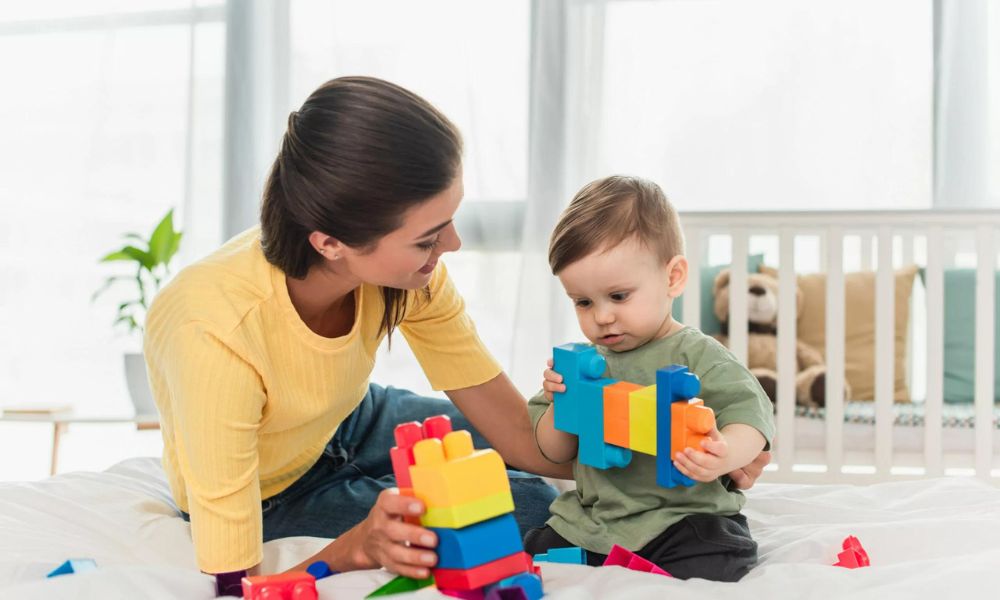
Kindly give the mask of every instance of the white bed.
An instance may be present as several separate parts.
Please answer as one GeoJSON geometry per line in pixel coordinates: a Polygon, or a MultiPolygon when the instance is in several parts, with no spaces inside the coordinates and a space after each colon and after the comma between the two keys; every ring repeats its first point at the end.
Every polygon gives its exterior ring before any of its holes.
{"type": "MultiPolygon", "coordinates": [[[[946,478],[884,483],[861,487],[841,485],[760,484],[750,492],[746,512],[760,547],[760,565],[738,584],[721,584],[698,580],[685,582],[611,568],[543,565],[544,586],[552,598],[732,598],[736,595],[761,598],[978,597],[995,587],[1000,565],[1000,489],[975,479],[946,478]],[[857,535],[869,553],[873,566],[855,571],[831,566],[844,536],[857,535]]],[[[91,598],[213,598],[213,579],[197,571],[187,524],[179,517],[169,495],[164,476],[156,458],[138,458],[125,461],[103,473],[72,473],[39,482],[0,484],[0,598],[76,599],[91,598]],[[47,572],[69,557],[93,557],[100,567],[95,572],[45,579],[47,572]]],[[[380,570],[343,574],[317,582],[321,599],[361,598],[390,577],[380,570]]],[[[326,542],[317,538],[290,538],[265,545],[265,569],[280,569],[300,561],[326,542]]],[[[423,590],[413,597],[436,598],[434,590],[423,590]]]]}

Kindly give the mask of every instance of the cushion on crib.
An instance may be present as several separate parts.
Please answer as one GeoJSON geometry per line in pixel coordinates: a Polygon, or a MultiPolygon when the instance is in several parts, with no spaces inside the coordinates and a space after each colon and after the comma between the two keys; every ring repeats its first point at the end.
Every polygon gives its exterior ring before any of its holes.
{"type": "MultiPolygon", "coordinates": [[[[852,388],[852,400],[874,400],[875,364],[875,302],[876,272],[864,271],[844,274],[845,304],[845,375],[852,388]]],[[[917,266],[911,265],[895,270],[894,402],[910,402],[910,396],[906,380],[906,356],[910,314],[910,302],[917,266]]],[[[817,349],[825,356],[826,273],[798,275],[798,283],[803,293],[804,301],[797,323],[797,338],[817,349]]],[[[777,276],[777,270],[764,265],[760,270],[777,276]]]]}
{"type": "MultiPolygon", "coordinates": [[[[713,285],[716,277],[722,270],[729,268],[729,264],[724,265],[706,266],[701,267],[699,284],[700,296],[700,329],[707,335],[719,334],[722,330],[721,323],[715,314],[714,305],[713,285]]],[[[748,255],[747,267],[748,273],[756,273],[763,265],[763,254],[748,255]]],[[[673,303],[672,316],[675,320],[684,323],[683,312],[683,294],[673,303]]]]}

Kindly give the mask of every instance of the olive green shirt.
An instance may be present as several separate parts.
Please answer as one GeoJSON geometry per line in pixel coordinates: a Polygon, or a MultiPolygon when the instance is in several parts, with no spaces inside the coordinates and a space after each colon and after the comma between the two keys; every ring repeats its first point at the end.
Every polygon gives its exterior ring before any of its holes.
{"type": "MultiPolygon", "coordinates": [[[[656,457],[633,451],[631,463],[625,468],[598,469],[575,462],[573,470],[578,489],[561,494],[550,507],[552,515],[547,524],[568,541],[590,551],[607,554],[614,543],[636,552],[670,526],[690,514],[707,513],[727,516],[737,514],[745,503],[745,495],[732,487],[728,475],[712,482],[666,488],[656,484],[656,457]]],[[[772,404],[753,375],[720,343],[696,329],[687,327],[671,335],[648,343],[636,349],[618,353],[597,345],[597,350],[607,361],[606,377],[643,385],[654,385],[656,370],[674,364],[684,365],[701,379],[701,399],[714,411],[718,429],[734,423],[746,424],[760,431],[769,446],[775,431],[772,404]]],[[[541,392],[529,401],[529,411],[534,427],[550,404],[541,392]]]]}

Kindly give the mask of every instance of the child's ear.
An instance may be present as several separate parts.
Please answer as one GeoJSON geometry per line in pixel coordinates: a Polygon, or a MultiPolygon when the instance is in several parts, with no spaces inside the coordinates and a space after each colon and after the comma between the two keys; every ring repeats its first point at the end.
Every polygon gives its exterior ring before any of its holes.
{"type": "Polygon", "coordinates": [[[672,298],[677,298],[683,293],[688,279],[688,262],[683,255],[676,256],[667,263],[668,279],[668,295],[672,298]]]}

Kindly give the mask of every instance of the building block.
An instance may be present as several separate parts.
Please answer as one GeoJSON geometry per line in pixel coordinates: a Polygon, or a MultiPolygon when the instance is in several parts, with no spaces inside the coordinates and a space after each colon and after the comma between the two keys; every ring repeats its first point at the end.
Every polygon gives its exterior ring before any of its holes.
{"type": "Polygon", "coordinates": [[[433,573],[436,585],[440,588],[459,590],[472,590],[480,588],[510,576],[525,572],[530,572],[532,565],[530,556],[522,551],[470,569],[436,569],[433,573]]]}
{"type": "Polygon", "coordinates": [[[714,411],[704,406],[702,399],[691,399],[686,402],[680,401],[671,404],[672,418],[671,447],[670,452],[672,457],[686,448],[691,448],[698,451],[704,451],[701,445],[701,441],[709,439],[708,433],[715,427],[714,411]]]}
{"type": "Polygon", "coordinates": [[[581,344],[568,344],[554,348],[553,358],[555,370],[563,376],[567,392],[554,394],[554,423],[557,429],[578,435],[578,459],[580,463],[602,469],[626,466],[631,460],[631,450],[605,443],[604,428],[604,387],[615,384],[615,380],[602,378],[606,365],[604,358],[598,354],[595,348],[581,344]]]}
{"type": "Polygon", "coordinates": [[[621,566],[628,569],[637,571],[663,575],[672,577],[669,573],[648,560],[641,557],[621,546],[614,544],[605,561],[602,566],[621,566]]]}
{"type": "Polygon", "coordinates": [[[331,570],[328,564],[324,561],[316,561],[309,565],[305,571],[314,576],[316,580],[319,580],[333,575],[339,573],[339,572],[331,570]]]}
{"type": "Polygon", "coordinates": [[[438,587],[437,591],[442,594],[451,597],[458,598],[462,600],[485,600],[487,588],[480,588],[469,590],[462,590],[443,588],[438,587]]]}
{"type": "Polygon", "coordinates": [[[510,513],[458,529],[448,528],[431,528],[438,537],[437,553],[438,557],[437,568],[471,568],[522,551],[523,547],[518,526],[513,514],[510,513]]]}
{"type": "Polygon", "coordinates": [[[604,388],[604,442],[626,448],[630,448],[629,423],[629,393],[642,388],[639,385],[622,381],[604,388]]]}
{"type": "Polygon", "coordinates": [[[244,577],[242,581],[243,594],[244,600],[317,600],[318,596],[315,585],[315,576],[305,572],[289,572],[275,575],[244,577]]]}
{"type": "Polygon", "coordinates": [[[522,573],[503,579],[488,589],[485,600],[539,600],[543,595],[542,583],[540,577],[531,573],[522,573]]]}
{"type": "Polygon", "coordinates": [[[434,581],[432,576],[419,580],[412,579],[402,576],[398,576],[385,584],[366,596],[366,598],[378,597],[398,594],[415,591],[433,585],[434,581]]]}
{"type": "Polygon", "coordinates": [[[842,542],[843,551],[838,554],[838,562],[833,565],[852,569],[870,566],[870,561],[867,553],[856,536],[849,536],[842,542]]]}
{"type": "Polygon", "coordinates": [[[546,553],[534,555],[533,560],[536,562],[543,562],[567,564],[578,564],[583,565],[587,564],[586,557],[586,551],[579,547],[556,548],[550,548],[546,553]]]}
{"type": "Polygon", "coordinates": [[[96,562],[92,559],[86,558],[68,559],[54,570],[47,574],[46,578],[50,578],[63,575],[80,573],[84,572],[93,571],[97,568],[96,562]]]}
{"type": "MultiPolygon", "coordinates": [[[[681,473],[674,464],[673,454],[667,451],[672,447],[671,439],[672,431],[672,410],[657,410],[656,419],[657,451],[657,484],[669,488],[679,485],[692,486],[695,482],[681,473]]],[[[657,370],[656,374],[657,404],[661,407],[672,406],[673,402],[690,400],[700,392],[700,383],[697,377],[689,372],[687,367],[676,365],[657,370]]]]}
{"type": "Polygon", "coordinates": [[[656,428],[657,422],[656,418],[657,404],[656,386],[648,386],[632,391],[629,395],[630,417],[630,448],[635,451],[650,455],[656,456],[656,428]]]}
{"type": "Polygon", "coordinates": [[[475,523],[514,511],[514,505],[512,496],[510,492],[505,492],[482,498],[465,504],[446,507],[428,508],[424,515],[420,517],[420,522],[423,526],[431,528],[463,528],[475,523]]]}

